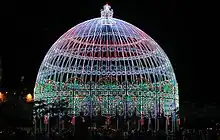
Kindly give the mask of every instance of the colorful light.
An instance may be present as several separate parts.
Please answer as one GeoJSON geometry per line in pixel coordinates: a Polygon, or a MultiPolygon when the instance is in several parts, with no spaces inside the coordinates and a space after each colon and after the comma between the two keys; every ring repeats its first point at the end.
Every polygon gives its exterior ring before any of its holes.
{"type": "Polygon", "coordinates": [[[0,101],[3,101],[4,99],[4,94],[0,92],[0,101]]]}
{"type": "Polygon", "coordinates": [[[75,117],[73,116],[71,121],[72,125],[75,125],[75,117]]]}
{"type": "Polygon", "coordinates": [[[26,101],[29,102],[31,102],[33,99],[32,95],[29,93],[26,97],[26,101]]]}
{"type": "Polygon", "coordinates": [[[49,119],[49,115],[44,115],[44,124],[48,124],[49,119]]]}
{"type": "Polygon", "coordinates": [[[172,66],[167,56],[161,48],[155,41],[142,31],[136,27],[126,22],[119,19],[113,18],[113,11],[109,5],[105,5],[103,10],[101,10],[101,17],[89,20],[79,24],[72,28],[61,36],[52,46],[46,55],[40,67],[37,77],[34,93],[34,101],[46,100],[47,104],[63,100],[68,100],[68,108],[73,108],[67,113],[72,116],[79,116],[81,111],[85,115],[97,115],[99,111],[104,116],[111,116],[121,115],[132,116],[135,112],[136,116],[153,117],[159,113],[170,116],[174,108],[178,111],[179,103],[178,86],[172,66]],[[170,108],[173,103],[174,107],[170,108]]]}

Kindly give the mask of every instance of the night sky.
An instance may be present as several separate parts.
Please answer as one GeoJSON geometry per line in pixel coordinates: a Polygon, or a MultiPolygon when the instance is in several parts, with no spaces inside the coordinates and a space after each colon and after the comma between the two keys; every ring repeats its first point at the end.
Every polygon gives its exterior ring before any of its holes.
{"type": "MultiPolygon", "coordinates": [[[[180,101],[189,100],[194,100],[198,102],[208,102],[217,101],[218,93],[215,87],[217,85],[213,80],[218,70],[212,61],[215,60],[210,53],[218,47],[210,43],[210,34],[205,33],[210,29],[211,20],[208,24],[208,17],[205,10],[194,4],[190,1],[158,0],[135,0],[131,1],[115,0],[109,0],[108,2],[112,7],[114,11],[114,17],[119,18],[132,24],[138,27],[149,35],[161,46],[168,56],[174,68],[179,85],[180,97],[180,101]],[[213,96],[208,98],[208,94],[213,96]]],[[[2,35],[0,47],[0,55],[2,56],[3,70],[3,88],[17,88],[21,76],[25,76],[25,83],[28,88],[33,88],[37,73],[40,65],[45,55],[53,43],[64,33],[73,26],[86,20],[100,16],[100,10],[107,1],[95,0],[79,0],[76,3],[76,0],[44,1],[38,1],[35,2],[31,1],[17,1],[15,5],[10,5],[10,10],[1,12],[1,33],[2,35]]]]}

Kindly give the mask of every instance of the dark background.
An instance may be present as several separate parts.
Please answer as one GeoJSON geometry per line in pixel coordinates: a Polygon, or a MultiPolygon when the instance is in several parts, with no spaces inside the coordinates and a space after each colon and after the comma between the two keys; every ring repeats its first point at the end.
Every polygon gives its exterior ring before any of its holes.
{"type": "Polygon", "coordinates": [[[218,77],[218,55],[214,55],[218,52],[218,45],[212,42],[218,37],[213,33],[216,29],[214,19],[216,18],[208,7],[208,3],[197,2],[192,0],[191,1],[169,0],[135,0],[131,1],[117,0],[110,0],[106,1],[96,0],[67,0],[47,1],[49,0],[39,1],[30,0],[28,1],[17,1],[13,2],[9,1],[5,4],[1,4],[0,21],[1,36],[0,53],[2,57],[3,69],[3,88],[17,88],[19,85],[20,77],[25,76],[25,86],[30,89],[33,89],[37,73],[41,63],[45,55],[53,43],[64,33],[69,29],[79,23],[92,18],[99,17],[102,6],[107,2],[111,5],[114,11],[114,17],[124,20],[138,27],[152,37],[164,50],[168,56],[174,68],[179,85],[180,97],[181,102],[186,100],[195,101],[200,104],[218,101],[218,81],[218,77]]]}

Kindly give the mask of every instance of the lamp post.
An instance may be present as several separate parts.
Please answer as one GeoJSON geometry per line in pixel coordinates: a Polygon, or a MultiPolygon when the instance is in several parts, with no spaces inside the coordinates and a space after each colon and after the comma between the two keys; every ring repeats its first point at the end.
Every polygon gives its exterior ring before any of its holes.
{"type": "MultiPolygon", "coordinates": [[[[36,111],[34,111],[33,121],[34,125],[34,130],[36,135],[37,124],[36,117],[36,113],[35,115],[36,111]]],[[[26,95],[26,102],[28,103],[32,103],[33,99],[33,97],[30,93],[26,95]]]]}

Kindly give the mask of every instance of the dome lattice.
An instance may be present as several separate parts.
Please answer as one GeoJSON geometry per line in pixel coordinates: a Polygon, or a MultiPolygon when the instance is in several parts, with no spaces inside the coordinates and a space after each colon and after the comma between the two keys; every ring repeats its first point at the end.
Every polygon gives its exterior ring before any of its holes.
{"type": "Polygon", "coordinates": [[[97,115],[100,111],[102,115],[108,115],[113,116],[117,114],[124,115],[133,115],[134,113],[139,116],[142,115],[149,117],[158,113],[167,115],[171,114],[173,104],[177,110],[179,106],[178,86],[172,66],[167,56],[159,45],[145,33],[133,25],[119,19],[113,18],[113,11],[109,5],[105,5],[103,10],[101,10],[101,17],[86,21],[75,26],[62,35],[52,46],[46,55],[41,65],[37,76],[34,99],[35,101],[46,100],[48,104],[60,100],[66,100],[70,103],[67,105],[72,109],[67,113],[77,116],[81,111],[86,115],[97,115]]]}

